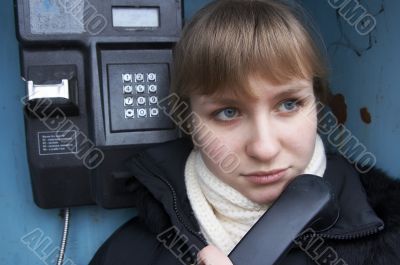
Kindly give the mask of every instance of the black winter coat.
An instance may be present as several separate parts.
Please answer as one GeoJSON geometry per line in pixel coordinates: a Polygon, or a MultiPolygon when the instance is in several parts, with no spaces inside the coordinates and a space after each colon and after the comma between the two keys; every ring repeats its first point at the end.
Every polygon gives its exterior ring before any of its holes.
{"type": "MultiPolygon", "coordinates": [[[[196,253],[207,244],[201,233],[187,197],[184,182],[184,168],[185,162],[192,148],[190,141],[182,139],[149,148],[142,152],[134,154],[128,165],[137,181],[133,188],[136,198],[138,215],[120,228],[103,244],[91,261],[90,265],[164,265],[195,264],[196,253]]],[[[340,215],[336,222],[329,230],[315,234],[311,237],[304,237],[296,243],[281,264],[305,265],[320,264],[345,265],[400,265],[400,181],[393,180],[380,171],[375,169],[360,175],[344,159],[337,156],[327,156],[327,169],[323,178],[330,183],[338,199],[340,207],[340,215]]]]}

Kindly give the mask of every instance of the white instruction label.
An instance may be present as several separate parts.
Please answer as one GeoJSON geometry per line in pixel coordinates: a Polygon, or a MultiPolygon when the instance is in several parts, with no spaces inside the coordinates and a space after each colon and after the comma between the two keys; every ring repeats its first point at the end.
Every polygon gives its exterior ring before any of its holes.
{"type": "Polygon", "coordinates": [[[45,132],[39,132],[38,135],[39,155],[47,155],[66,154],[70,154],[77,153],[77,143],[76,138],[77,132],[73,130],[69,131],[45,132]]]}

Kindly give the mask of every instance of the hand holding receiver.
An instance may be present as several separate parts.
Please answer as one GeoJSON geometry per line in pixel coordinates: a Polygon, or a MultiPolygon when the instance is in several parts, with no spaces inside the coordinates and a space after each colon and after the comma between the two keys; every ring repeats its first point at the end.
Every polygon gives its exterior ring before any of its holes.
{"type": "Polygon", "coordinates": [[[216,247],[212,245],[209,245],[205,247],[200,251],[199,252],[197,256],[198,260],[198,265],[233,265],[232,263],[226,255],[216,247]]]}

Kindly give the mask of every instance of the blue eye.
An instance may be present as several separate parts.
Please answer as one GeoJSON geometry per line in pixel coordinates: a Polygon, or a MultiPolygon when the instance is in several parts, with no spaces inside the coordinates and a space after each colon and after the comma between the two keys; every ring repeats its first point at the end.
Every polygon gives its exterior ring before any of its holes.
{"type": "Polygon", "coordinates": [[[278,110],[284,112],[291,112],[295,111],[301,106],[301,102],[299,100],[293,99],[289,99],[291,100],[285,100],[284,102],[280,103],[278,110]]]}
{"type": "Polygon", "coordinates": [[[238,113],[238,110],[234,108],[226,108],[221,110],[217,112],[216,111],[215,117],[219,120],[226,121],[231,120],[237,117],[238,113]]]}

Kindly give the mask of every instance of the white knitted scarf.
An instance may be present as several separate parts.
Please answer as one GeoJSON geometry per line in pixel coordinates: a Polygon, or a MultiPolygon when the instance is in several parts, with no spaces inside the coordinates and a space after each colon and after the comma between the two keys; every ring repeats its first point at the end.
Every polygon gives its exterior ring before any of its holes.
{"type": "MultiPolygon", "coordinates": [[[[186,161],[185,172],[185,181],[188,197],[195,215],[199,223],[201,231],[209,243],[214,245],[227,255],[249,230],[262,215],[266,212],[270,205],[262,205],[255,203],[248,199],[236,190],[223,182],[211,172],[209,170],[204,163],[199,150],[193,150],[186,161]]],[[[318,175],[322,177],[326,167],[326,158],[323,144],[319,136],[317,136],[314,152],[310,161],[303,173],[318,175]]]]}

